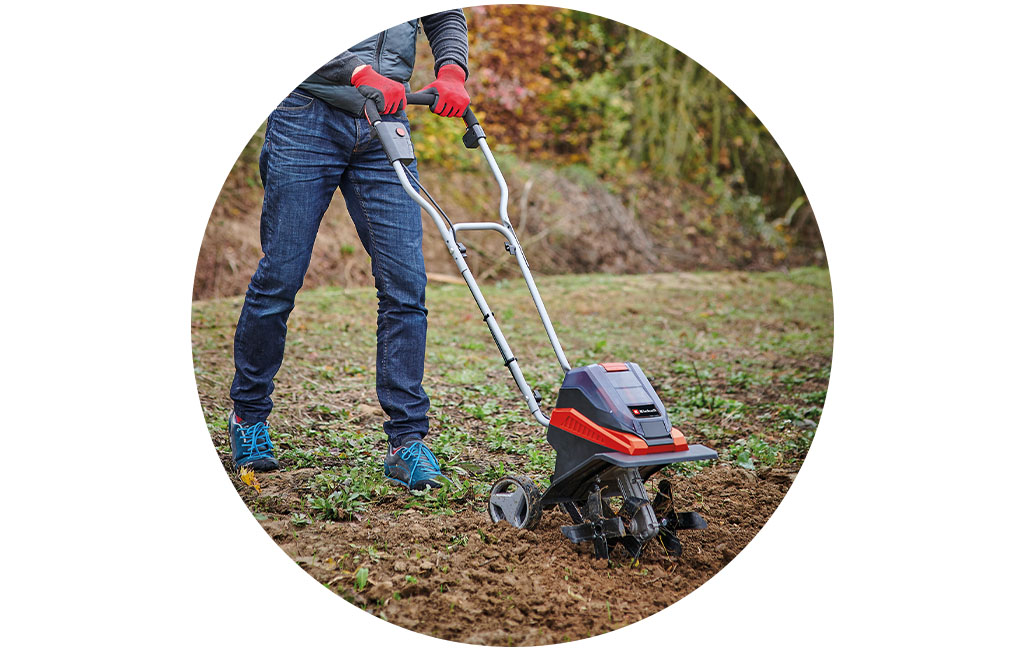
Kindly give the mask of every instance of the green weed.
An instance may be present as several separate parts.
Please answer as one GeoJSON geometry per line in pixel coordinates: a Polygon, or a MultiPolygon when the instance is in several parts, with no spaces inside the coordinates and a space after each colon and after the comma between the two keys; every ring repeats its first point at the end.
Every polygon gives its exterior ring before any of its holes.
{"type": "MultiPolygon", "coordinates": [[[[722,461],[756,469],[798,462],[808,450],[823,406],[830,372],[831,326],[828,273],[818,268],[788,273],[720,274],[656,274],[618,277],[598,274],[537,278],[572,365],[615,359],[639,361],[663,399],[671,420],[693,441],[718,450],[722,461]],[[777,297],[784,296],[789,307],[783,310],[777,297]],[[636,309],[638,295],[644,297],[643,309],[636,309]],[[601,301],[586,301],[599,290],[601,301]]],[[[542,487],[553,470],[554,452],[524,407],[516,386],[503,370],[463,287],[429,286],[431,308],[425,387],[432,398],[430,444],[453,485],[412,494],[385,481],[381,465],[384,437],[375,418],[353,418],[357,404],[374,403],[373,316],[377,301],[373,288],[314,289],[298,295],[290,351],[276,381],[278,402],[271,424],[274,444],[285,474],[304,467],[316,470],[296,488],[300,506],[290,513],[292,535],[327,522],[352,520],[383,505],[396,512],[411,508],[437,514],[483,509],[492,482],[510,473],[526,473],[542,487]]],[[[238,299],[194,303],[194,361],[209,432],[228,463],[225,432],[230,405],[222,397],[232,375],[230,331],[237,319],[238,299]]],[[[484,287],[495,304],[509,305],[502,322],[528,381],[540,392],[545,413],[554,405],[562,376],[536,320],[529,294],[519,281],[484,287]]],[[[665,471],[690,476],[715,465],[710,461],[672,466],[665,471]]],[[[275,510],[265,504],[250,504],[264,517],[275,510]]],[[[469,538],[451,541],[453,549],[469,538]]]]}
{"type": "Polygon", "coordinates": [[[356,571],[354,578],[354,586],[357,591],[362,591],[366,586],[368,582],[369,572],[368,568],[362,567],[356,571]]]}

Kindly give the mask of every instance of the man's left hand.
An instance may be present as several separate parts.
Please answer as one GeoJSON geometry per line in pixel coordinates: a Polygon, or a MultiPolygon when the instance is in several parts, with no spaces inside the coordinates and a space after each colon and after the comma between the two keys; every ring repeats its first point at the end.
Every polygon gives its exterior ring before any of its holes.
{"type": "Polygon", "coordinates": [[[438,99],[433,108],[433,113],[447,117],[461,117],[470,104],[470,98],[465,88],[466,76],[462,67],[456,64],[446,64],[439,69],[436,81],[424,87],[418,92],[423,92],[429,89],[434,89],[437,93],[438,99]]]}

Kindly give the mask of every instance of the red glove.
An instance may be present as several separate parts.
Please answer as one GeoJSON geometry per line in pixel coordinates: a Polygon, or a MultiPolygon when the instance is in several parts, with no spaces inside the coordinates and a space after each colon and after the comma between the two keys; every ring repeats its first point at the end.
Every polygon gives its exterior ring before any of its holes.
{"type": "Polygon", "coordinates": [[[351,78],[352,84],[365,96],[374,100],[381,115],[390,114],[405,108],[406,96],[404,85],[381,75],[372,69],[368,64],[354,71],[351,78]]]}
{"type": "Polygon", "coordinates": [[[436,81],[424,87],[418,92],[423,92],[429,89],[435,89],[438,95],[438,99],[433,110],[435,114],[447,117],[461,117],[470,103],[470,98],[465,88],[466,75],[462,67],[456,64],[446,64],[439,69],[436,81]]]}

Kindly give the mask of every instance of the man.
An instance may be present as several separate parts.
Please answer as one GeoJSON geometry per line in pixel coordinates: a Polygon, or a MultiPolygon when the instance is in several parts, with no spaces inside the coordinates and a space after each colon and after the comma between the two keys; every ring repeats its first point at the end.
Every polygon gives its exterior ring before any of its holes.
{"type": "Polygon", "coordinates": [[[439,94],[434,112],[447,117],[461,117],[470,101],[464,85],[468,74],[467,22],[461,10],[442,12],[397,25],[340,54],[299,85],[268,118],[259,167],[265,190],[260,230],[263,255],[249,285],[235,333],[234,346],[235,374],[230,393],[235,407],[229,418],[229,435],[235,465],[267,472],[278,468],[266,421],[272,409],[273,378],[282,364],[288,318],[307,269],[318,227],[336,188],[340,187],[362,244],[369,255],[378,298],[376,385],[379,402],[390,419],[384,425],[389,445],[384,460],[386,477],[410,489],[439,486],[442,476],[437,460],[423,441],[428,431],[428,398],[421,386],[426,340],[425,276],[420,208],[405,192],[363,114],[365,100],[373,98],[383,119],[408,123],[403,108],[414,61],[417,31],[421,23],[434,55],[436,81],[428,86],[439,94]]]}

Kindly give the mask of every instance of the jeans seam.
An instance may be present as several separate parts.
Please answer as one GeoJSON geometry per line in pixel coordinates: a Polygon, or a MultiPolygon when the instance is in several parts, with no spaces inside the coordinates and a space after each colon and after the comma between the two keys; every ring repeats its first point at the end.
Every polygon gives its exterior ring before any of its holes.
{"type": "MultiPolygon", "coordinates": [[[[362,151],[362,147],[360,143],[361,118],[355,117],[357,118],[353,118],[355,127],[354,129],[355,133],[353,146],[352,153],[358,153],[362,151]]],[[[362,202],[361,198],[360,200],[361,204],[362,202]]]]}
{"type": "Polygon", "coordinates": [[[265,140],[268,145],[268,153],[273,141],[272,137],[273,125],[273,112],[267,116],[267,123],[265,131],[265,140]]]}
{"type": "MultiPolygon", "coordinates": [[[[360,182],[354,178],[352,185],[360,205],[373,248],[373,254],[371,257],[371,266],[377,264],[378,245],[374,232],[372,221],[369,216],[360,186],[360,182]]],[[[386,382],[390,382],[388,362],[388,340],[387,336],[381,336],[382,332],[377,332],[378,340],[383,339],[383,356],[381,360],[381,364],[385,373],[386,382]]],[[[381,281],[384,294],[388,296],[389,292],[388,279],[386,274],[382,273],[381,281]]],[[[392,395],[388,383],[384,383],[385,399],[389,404],[393,402],[392,395]]],[[[386,317],[381,320],[386,323],[386,317]]],[[[378,297],[378,304],[380,300],[378,297]]]]}
{"type": "Polygon", "coordinates": [[[298,111],[302,111],[311,107],[312,107],[315,102],[315,98],[303,95],[296,92],[291,92],[288,97],[293,95],[303,100],[306,100],[306,103],[300,106],[290,107],[280,105],[274,109],[276,111],[293,112],[298,111]]]}

